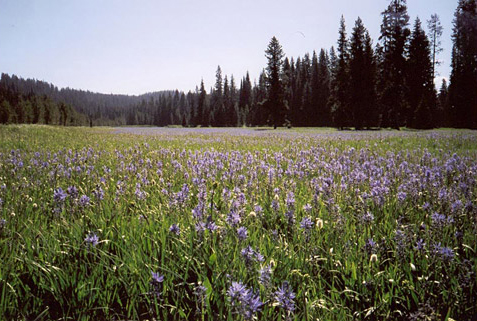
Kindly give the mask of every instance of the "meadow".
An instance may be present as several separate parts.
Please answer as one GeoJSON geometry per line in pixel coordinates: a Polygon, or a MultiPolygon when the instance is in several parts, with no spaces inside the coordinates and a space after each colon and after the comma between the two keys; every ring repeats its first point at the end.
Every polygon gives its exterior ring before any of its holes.
{"type": "Polygon", "coordinates": [[[477,316],[477,132],[464,130],[346,132],[328,129],[255,130],[245,129],[65,128],[29,125],[0,126],[0,320],[437,320],[470,320],[477,316]]]}

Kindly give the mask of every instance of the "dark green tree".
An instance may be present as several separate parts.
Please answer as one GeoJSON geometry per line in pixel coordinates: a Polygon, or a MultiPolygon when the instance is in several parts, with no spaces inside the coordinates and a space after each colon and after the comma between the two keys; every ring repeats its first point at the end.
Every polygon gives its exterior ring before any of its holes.
{"type": "Polygon", "coordinates": [[[379,100],[383,127],[391,127],[396,129],[405,124],[405,119],[403,115],[407,107],[405,80],[406,68],[406,52],[407,42],[410,32],[408,25],[409,18],[407,11],[406,0],[391,0],[386,10],[382,12],[383,20],[381,27],[381,34],[380,39],[382,43],[381,62],[379,66],[380,80],[380,95],[379,100]]]}
{"type": "Polygon", "coordinates": [[[315,108],[316,118],[314,125],[319,126],[327,126],[331,125],[331,115],[329,106],[330,92],[330,73],[329,66],[330,64],[328,56],[323,48],[322,50],[321,48],[318,60],[318,77],[317,86],[319,86],[315,89],[316,95],[316,104],[315,108]]]}
{"type": "Polygon", "coordinates": [[[222,72],[220,66],[218,66],[216,72],[216,80],[213,92],[211,94],[211,112],[215,116],[213,117],[214,121],[211,125],[218,126],[224,126],[225,118],[224,102],[223,95],[223,85],[222,72]]]}
{"type": "Polygon", "coordinates": [[[442,82],[438,95],[437,100],[437,108],[436,113],[438,118],[437,122],[437,126],[441,127],[442,126],[450,126],[451,124],[449,120],[453,118],[448,114],[448,88],[447,83],[445,79],[443,79],[442,82]]]}
{"type": "Polygon", "coordinates": [[[237,118],[238,120],[238,125],[241,126],[246,125],[246,121],[249,113],[252,102],[252,85],[250,79],[249,72],[247,71],[246,75],[241,81],[240,87],[237,118]]]}
{"type": "Polygon", "coordinates": [[[349,76],[350,110],[353,121],[353,125],[357,130],[375,125],[374,117],[375,113],[375,96],[374,92],[375,84],[375,77],[374,58],[371,40],[367,31],[362,22],[361,18],[357,18],[351,37],[350,44],[349,71],[349,76]]]}
{"type": "Polygon", "coordinates": [[[409,110],[406,114],[406,123],[411,127],[424,129],[433,127],[434,122],[433,118],[435,115],[435,91],[433,79],[433,71],[431,57],[431,52],[428,38],[422,28],[419,18],[416,18],[411,37],[409,46],[408,69],[407,77],[409,110]]]}
{"type": "Polygon", "coordinates": [[[237,89],[235,84],[235,80],[233,76],[234,75],[231,75],[230,84],[230,112],[231,126],[237,126],[238,124],[238,117],[237,119],[238,111],[238,104],[237,102],[238,98],[237,89]]]}
{"type": "Polygon", "coordinates": [[[348,42],[346,38],[346,29],[344,16],[341,17],[339,32],[338,45],[337,49],[338,53],[336,65],[334,69],[334,73],[332,87],[331,103],[332,105],[333,120],[334,124],[341,129],[352,126],[352,117],[349,106],[349,72],[348,74],[349,53],[348,42]]]}
{"type": "Polygon", "coordinates": [[[197,109],[195,117],[196,117],[195,125],[197,126],[201,125],[202,126],[206,126],[208,121],[208,115],[206,115],[206,110],[207,106],[206,105],[207,95],[204,84],[203,79],[201,80],[200,89],[198,95],[197,109]]]}
{"type": "Polygon", "coordinates": [[[453,24],[454,25],[452,37],[453,43],[450,81],[449,90],[449,114],[453,115],[452,126],[460,128],[477,128],[477,28],[477,0],[460,0],[457,7],[453,24]]]}
{"type": "Polygon", "coordinates": [[[284,95],[282,85],[281,76],[284,54],[282,47],[275,36],[272,38],[265,52],[265,55],[268,61],[266,70],[268,90],[268,98],[264,105],[266,109],[268,109],[271,119],[271,121],[275,129],[286,122],[286,118],[287,106],[284,100],[284,95]]]}

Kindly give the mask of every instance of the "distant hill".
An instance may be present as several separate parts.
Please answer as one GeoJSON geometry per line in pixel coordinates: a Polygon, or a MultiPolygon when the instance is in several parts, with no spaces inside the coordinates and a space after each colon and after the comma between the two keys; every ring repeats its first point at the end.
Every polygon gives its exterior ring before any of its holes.
{"type": "MultiPolygon", "coordinates": [[[[24,79],[15,75],[10,75],[2,73],[0,81],[0,89],[5,94],[0,98],[0,102],[8,100],[11,108],[9,110],[4,108],[3,113],[12,113],[15,109],[11,105],[16,104],[15,100],[26,99],[25,97],[42,97],[43,100],[48,99],[58,104],[64,104],[70,106],[83,120],[74,124],[82,124],[91,120],[97,125],[122,125],[128,123],[127,118],[131,118],[131,112],[135,111],[136,107],[143,105],[150,101],[156,101],[165,96],[171,96],[177,93],[174,91],[161,91],[143,94],[138,96],[134,95],[106,94],[68,88],[60,88],[50,83],[34,79],[24,79]],[[15,99],[10,98],[16,94],[21,98],[15,99]],[[6,96],[11,97],[7,100],[6,96]]],[[[10,122],[29,122],[21,117],[20,119],[15,115],[10,115],[10,122]]],[[[134,118],[138,119],[136,114],[134,118]]]]}

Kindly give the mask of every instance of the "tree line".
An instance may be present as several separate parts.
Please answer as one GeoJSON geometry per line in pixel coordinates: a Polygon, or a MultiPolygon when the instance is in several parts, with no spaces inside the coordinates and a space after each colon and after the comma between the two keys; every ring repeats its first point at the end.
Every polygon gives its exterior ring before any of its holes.
{"type": "MultiPolygon", "coordinates": [[[[410,26],[406,0],[390,0],[389,4],[382,13],[381,35],[375,46],[361,18],[357,18],[348,36],[344,17],[341,18],[336,48],[324,49],[295,58],[286,56],[277,38],[273,37],[265,51],[267,64],[253,84],[248,73],[237,81],[233,75],[222,75],[221,66],[217,67],[215,84],[207,91],[203,81],[192,91],[162,91],[138,96],[101,94],[67,88],[59,89],[48,83],[3,74],[0,83],[1,92],[17,92],[23,101],[28,97],[47,97],[53,102],[73,107],[77,113],[76,122],[98,125],[134,125],[231,126],[332,126],[340,128],[370,129],[383,127],[398,128],[404,126],[423,129],[437,127],[477,128],[477,0],[459,0],[454,17],[452,35],[453,40],[450,85],[444,79],[438,92],[434,83],[441,47],[442,26],[437,15],[433,15],[427,21],[427,34],[420,19],[416,18],[410,26]]],[[[18,117],[22,113],[16,100],[8,100],[9,108],[3,107],[3,95],[0,112],[10,116],[0,118],[0,122],[29,122],[32,118],[18,117]]]]}

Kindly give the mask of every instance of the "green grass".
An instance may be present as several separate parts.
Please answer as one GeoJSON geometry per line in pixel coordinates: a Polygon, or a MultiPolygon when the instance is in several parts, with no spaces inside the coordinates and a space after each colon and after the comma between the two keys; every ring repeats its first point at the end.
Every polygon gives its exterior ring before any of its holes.
{"type": "Polygon", "coordinates": [[[0,232],[0,320],[130,320],[149,319],[242,320],[226,294],[232,281],[240,281],[248,287],[257,290],[264,305],[256,317],[262,320],[408,320],[413,317],[431,320],[455,319],[465,320],[477,315],[477,255],[476,181],[477,173],[477,135],[475,131],[443,129],[427,131],[381,131],[361,132],[308,128],[269,130],[244,129],[230,134],[224,132],[165,130],[150,135],[117,134],[115,128],[68,128],[45,126],[0,126],[0,219],[6,220],[0,232]],[[289,314],[277,304],[273,293],[287,280],[296,295],[294,313],[289,314]],[[240,252],[248,245],[264,256],[263,262],[246,263],[240,252]],[[60,201],[54,199],[55,189],[75,186],[79,192],[60,201]],[[260,284],[258,269],[270,264],[273,270],[270,284],[260,284]],[[151,271],[165,276],[158,296],[153,294],[151,271]],[[219,228],[215,231],[196,232],[197,222],[207,223],[208,215],[219,228]],[[191,213],[201,200],[204,204],[204,217],[199,221],[191,213]],[[240,223],[233,228],[226,216],[235,209],[239,213],[240,223]],[[300,228],[300,223],[308,215],[315,224],[309,233],[300,228]],[[207,296],[203,304],[194,293],[198,285],[205,285],[207,296]],[[174,202],[185,183],[190,190],[185,202],[174,202]],[[239,225],[248,228],[248,239],[239,242],[236,230],[239,225]],[[436,250],[438,245],[453,250],[453,257],[447,259],[436,250]],[[100,239],[96,246],[89,245],[84,238],[94,232],[100,239]],[[385,190],[382,201],[373,198],[376,186],[385,190]],[[436,212],[447,217],[440,225],[431,217],[436,212]],[[81,206],[79,199],[84,194],[91,199],[89,206],[81,206]],[[171,224],[179,224],[180,236],[169,232],[171,224]],[[368,225],[361,220],[367,212],[375,218],[368,225]],[[290,223],[285,214],[292,208],[295,222],[290,223]],[[415,248],[420,238],[426,244],[421,252],[415,248]],[[371,251],[366,244],[371,237],[377,245],[371,251]],[[293,205],[286,204],[291,191],[295,200],[293,205]],[[397,197],[402,190],[407,195],[402,202],[397,197]],[[99,190],[103,192],[104,199],[94,197],[99,190]],[[255,213],[257,204],[263,208],[263,213],[255,213]],[[304,210],[306,203],[311,205],[310,213],[304,210]]]}

